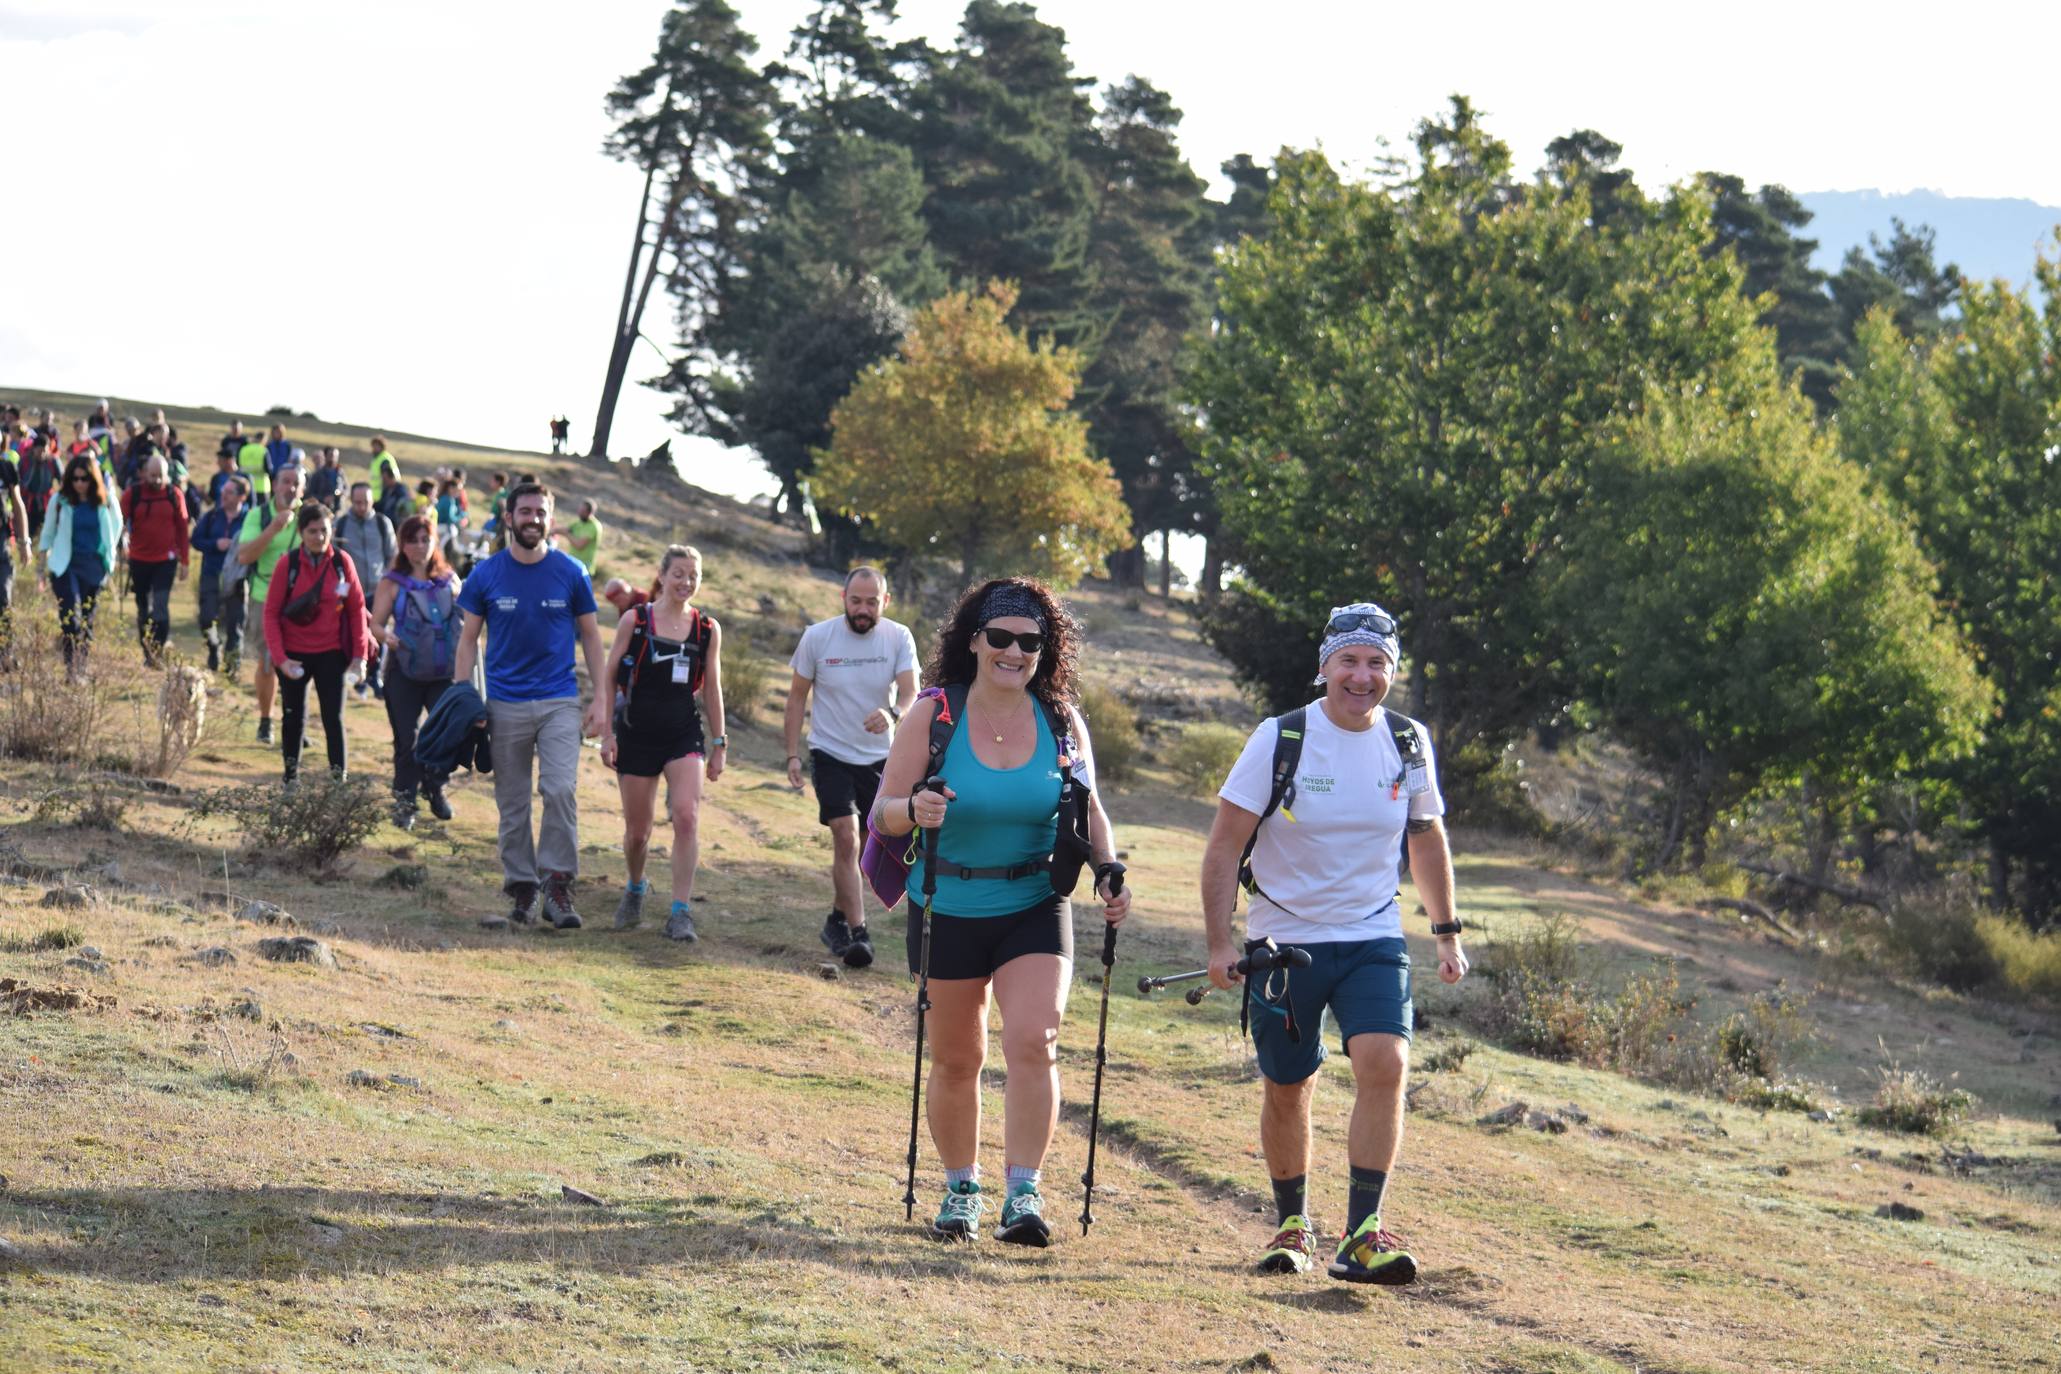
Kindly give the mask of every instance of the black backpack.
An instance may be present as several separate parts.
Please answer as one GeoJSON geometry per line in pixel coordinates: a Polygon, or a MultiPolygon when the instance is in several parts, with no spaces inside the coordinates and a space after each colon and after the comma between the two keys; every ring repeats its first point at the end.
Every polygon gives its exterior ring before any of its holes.
{"type": "MultiPolygon", "coordinates": [[[[1271,768],[1271,794],[1259,819],[1262,824],[1278,810],[1292,807],[1296,790],[1294,781],[1302,750],[1307,708],[1301,706],[1277,718],[1277,734],[1271,768]]],[[[1406,774],[1412,766],[1425,762],[1424,727],[1414,720],[1390,709],[1384,712],[1406,774]]],[[[1248,893],[1264,895],[1252,872],[1250,860],[1259,833],[1257,824],[1240,857],[1238,880],[1248,893]]],[[[1407,825],[1400,841],[1399,878],[1409,872],[1408,833],[1407,825]]]]}
{"type": "MultiPolygon", "coordinates": [[[[1059,750],[1060,791],[1054,847],[1050,855],[1011,866],[973,867],[957,864],[938,856],[937,875],[965,879],[1017,879],[1045,871],[1057,896],[1070,896],[1077,888],[1082,870],[1093,855],[1088,831],[1092,791],[1078,773],[1078,749],[1063,708],[1035,697],[1059,750]]],[[[941,689],[942,699],[930,725],[926,779],[939,776],[943,760],[965,706],[968,690],[967,684],[950,684],[941,689]]]]}

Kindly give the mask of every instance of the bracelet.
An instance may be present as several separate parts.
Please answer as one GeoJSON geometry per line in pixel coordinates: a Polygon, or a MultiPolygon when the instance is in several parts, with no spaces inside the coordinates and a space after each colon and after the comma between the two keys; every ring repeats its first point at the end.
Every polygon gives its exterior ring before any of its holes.
{"type": "Polygon", "coordinates": [[[917,821],[914,809],[914,798],[912,793],[906,800],[908,816],[911,826],[916,827],[917,821]]]}
{"type": "Polygon", "coordinates": [[[727,748],[727,735],[718,735],[708,741],[710,748],[727,748]]]}
{"type": "Polygon", "coordinates": [[[901,718],[901,713],[891,702],[884,707],[890,716],[893,722],[898,723],[901,718]]]}
{"type": "Polygon", "coordinates": [[[1460,920],[1456,918],[1450,922],[1442,923],[1435,923],[1430,926],[1430,933],[1437,937],[1456,936],[1460,934],[1463,928],[1460,920]]]}
{"type": "Polygon", "coordinates": [[[799,755],[790,753],[787,757],[788,761],[799,763],[800,759],[799,755]]]}

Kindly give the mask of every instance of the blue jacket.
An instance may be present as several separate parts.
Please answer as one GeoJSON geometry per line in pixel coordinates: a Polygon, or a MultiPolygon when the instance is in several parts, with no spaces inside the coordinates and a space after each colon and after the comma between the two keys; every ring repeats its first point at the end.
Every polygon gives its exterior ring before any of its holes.
{"type": "Polygon", "coordinates": [[[193,548],[202,553],[201,574],[206,579],[218,579],[228,551],[217,548],[217,541],[227,537],[233,541],[244,517],[244,507],[239,507],[234,529],[223,510],[218,506],[208,510],[194,526],[190,541],[193,548]]]}
{"type": "Polygon", "coordinates": [[[267,441],[266,447],[267,455],[266,467],[268,475],[274,476],[285,467],[294,466],[294,445],[288,440],[267,441]]]}
{"type": "Polygon", "coordinates": [[[469,767],[478,774],[492,772],[486,705],[469,681],[458,681],[446,689],[428,713],[416,735],[415,756],[429,786],[440,786],[458,767],[469,767]]]}
{"type": "MultiPolygon", "coordinates": [[[[72,523],[77,506],[61,494],[52,500],[38,545],[47,555],[47,573],[53,579],[63,576],[68,569],[72,553],[72,523]]],[[[122,532],[122,521],[118,507],[111,503],[96,507],[101,528],[101,554],[103,565],[112,571],[122,532]]]]}

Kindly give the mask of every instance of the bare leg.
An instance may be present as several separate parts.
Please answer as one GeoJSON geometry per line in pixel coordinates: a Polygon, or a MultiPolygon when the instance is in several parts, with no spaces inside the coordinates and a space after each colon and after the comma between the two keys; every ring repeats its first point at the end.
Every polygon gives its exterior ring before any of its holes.
{"type": "Polygon", "coordinates": [[[1348,1152],[1351,1165],[1386,1172],[1391,1170],[1399,1152],[1402,1135],[1409,1045],[1401,1036],[1378,1033],[1365,1033],[1353,1036],[1346,1047],[1355,1077],[1356,1095],[1349,1129],[1348,1152]]]}
{"type": "Polygon", "coordinates": [[[854,927],[865,924],[864,898],[859,867],[860,842],[857,816],[834,817],[829,826],[833,842],[833,897],[835,909],[843,913],[848,923],[854,927]]]}
{"type": "Polygon", "coordinates": [[[981,1117],[979,1079],[986,1052],[988,979],[931,979],[929,985],[931,1008],[926,1017],[932,1056],[925,1113],[932,1138],[944,1168],[966,1168],[976,1163],[981,1117]]]}
{"type": "Polygon", "coordinates": [[[672,878],[672,901],[690,902],[698,861],[698,821],[705,776],[702,755],[695,754],[665,764],[664,774],[669,784],[673,841],[671,864],[672,878]]]}
{"type": "Polygon", "coordinates": [[[1310,1111],[1317,1077],[1315,1073],[1298,1083],[1284,1085],[1265,1079],[1260,1133],[1262,1149],[1272,1179],[1285,1180],[1307,1175],[1310,1169],[1311,1155],[1310,1111]]]}
{"type": "Polygon", "coordinates": [[[254,668],[254,680],[257,702],[261,718],[269,718],[272,714],[277,686],[274,669],[262,655],[254,668]]]}
{"type": "Polygon", "coordinates": [[[647,855],[654,822],[654,811],[658,778],[618,774],[618,778],[624,818],[624,855],[629,883],[637,883],[643,879],[647,855]]]}
{"type": "Polygon", "coordinates": [[[1040,1168],[1056,1128],[1059,1108],[1059,1078],[1056,1059],[1058,1033],[1070,985],[1071,960],[1055,954],[1025,954],[1006,963],[992,976],[996,1000],[1001,1013],[1007,1078],[1005,1097],[1005,1163],[1032,1168],[1040,1168]]]}

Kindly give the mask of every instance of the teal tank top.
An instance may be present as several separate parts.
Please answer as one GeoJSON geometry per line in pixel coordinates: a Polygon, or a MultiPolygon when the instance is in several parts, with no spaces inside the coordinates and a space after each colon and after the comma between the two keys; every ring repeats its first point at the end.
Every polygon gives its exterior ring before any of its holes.
{"type": "MultiPolygon", "coordinates": [[[[940,860],[968,867],[1004,867],[1049,857],[1055,841],[1060,783],[1058,749],[1040,706],[1034,702],[1031,709],[1038,737],[1029,762],[1009,771],[990,768],[975,756],[965,723],[953,733],[940,772],[955,794],[938,837],[940,860]]],[[[1019,912],[1053,896],[1049,875],[1042,871],[1017,879],[962,879],[945,874],[938,879],[933,911],[960,917],[994,917],[1019,912]]],[[[907,884],[911,902],[920,909],[925,868],[920,844],[907,884]]]]}

